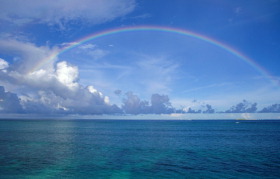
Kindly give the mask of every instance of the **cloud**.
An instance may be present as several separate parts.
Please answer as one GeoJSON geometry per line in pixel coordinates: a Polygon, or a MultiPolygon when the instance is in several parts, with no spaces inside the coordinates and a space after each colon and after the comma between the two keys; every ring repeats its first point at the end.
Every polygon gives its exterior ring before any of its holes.
{"type": "Polygon", "coordinates": [[[101,49],[94,49],[94,50],[87,52],[90,57],[94,60],[100,59],[108,54],[108,51],[101,49]]]}
{"type": "Polygon", "coordinates": [[[16,94],[9,92],[5,92],[5,90],[3,86],[0,86],[0,113],[21,113],[23,111],[20,102],[20,100],[16,94]]]}
{"type": "Polygon", "coordinates": [[[215,111],[210,104],[205,104],[207,105],[202,105],[198,107],[197,106],[185,108],[177,110],[175,111],[178,113],[215,113],[215,111]],[[198,109],[193,109],[195,108],[200,108],[198,109]]]}
{"type": "Polygon", "coordinates": [[[118,95],[118,96],[122,94],[122,91],[118,89],[119,90],[116,90],[115,89],[114,94],[118,95]]]}
{"type": "Polygon", "coordinates": [[[148,101],[144,100],[142,100],[136,95],[131,92],[127,92],[125,95],[125,97],[123,100],[123,104],[122,108],[126,114],[170,114],[174,112],[174,109],[171,104],[169,100],[169,97],[166,95],[153,94],[151,97],[151,99],[150,104],[148,101]]]}
{"type": "Polygon", "coordinates": [[[74,66],[68,65],[66,61],[64,61],[57,63],[56,76],[57,80],[66,86],[71,89],[74,89],[78,87],[78,83],[76,82],[78,77],[78,68],[74,66]]]}
{"type": "Polygon", "coordinates": [[[151,113],[158,114],[169,114],[174,112],[174,110],[169,100],[169,97],[166,95],[153,94],[151,97],[151,113]]]}
{"type": "Polygon", "coordinates": [[[82,21],[92,24],[97,24],[106,22],[125,15],[131,12],[135,7],[135,0],[73,0],[69,1],[61,0],[52,1],[44,0],[36,1],[38,0],[27,0],[23,1],[19,0],[10,0],[8,1],[2,1],[0,8],[0,19],[2,20],[19,24],[30,23],[44,23],[52,25],[58,25],[62,27],[68,23],[76,23],[82,21]]]}
{"type": "Polygon", "coordinates": [[[139,19],[144,19],[152,17],[152,15],[148,13],[143,13],[145,14],[136,15],[138,16],[129,17],[128,19],[138,20],[139,19]]]}
{"type": "MultiPolygon", "coordinates": [[[[119,96],[124,95],[123,103],[121,107],[111,104],[109,97],[105,95],[91,84],[87,84],[88,86],[82,85],[79,80],[79,68],[66,61],[61,61],[58,59],[49,60],[46,64],[39,69],[33,68],[42,60],[59,51],[59,47],[38,46],[30,42],[11,39],[4,39],[0,41],[0,51],[5,59],[0,58],[0,85],[5,87],[7,91],[12,91],[18,94],[1,91],[1,110],[8,112],[19,111],[29,113],[47,113],[54,114],[58,113],[73,114],[111,114],[115,113],[138,114],[170,114],[175,112],[186,113],[214,113],[215,111],[210,104],[193,101],[196,105],[192,105],[180,110],[173,109],[168,95],[159,94],[155,92],[149,100],[142,100],[137,95],[130,92],[124,94],[121,90],[116,90],[115,94],[119,96]]],[[[165,87],[176,76],[175,72],[178,65],[169,60],[159,59],[154,59],[145,65],[143,60],[134,65],[140,69],[140,73],[146,77],[147,81],[142,82],[152,82],[150,87],[157,91],[164,93],[169,91],[165,88],[157,88],[153,82],[157,82],[165,87]]],[[[257,111],[257,103],[250,103],[244,100],[231,108],[225,112],[232,113],[249,113],[257,111]]],[[[279,111],[279,106],[276,104],[263,109],[261,112],[279,111]]],[[[82,47],[85,50],[92,50],[97,47],[93,44],[82,47]]],[[[102,78],[100,83],[107,83],[102,78]]],[[[111,67],[123,69],[118,66],[111,67]]]]}
{"type": "Polygon", "coordinates": [[[109,51],[103,49],[98,47],[97,45],[89,43],[79,46],[75,53],[77,53],[80,57],[85,58],[89,58],[95,60],[96,60],[100,59],[109,54],[109,51]]]}
{"type": "Polygon", "coordinates": [[[9,67],[9,66],[8,62],[3,59],[0,58],[0,70],[4,70],[9,67]]]}
{"type": "Polygon", "coordinates": [[[78,68],[69,64],[63,61],[56,64],[55,71],[53,72],[42,70],[42,69],[27,75],[22,79],[23,83],[28,88],[28,91],[33,91],[34,94],[28,96],[27,100],[24,100],[23,104],[28,112],[33,110],[29,108],[35,105],[29,105],[31,104],[40,104],[44,106],[49,110],[50,109],[56,112],[87,114],[119,113],[119,109],[114,105],[109,104],[109,98],[105,96],[91,85],[86,87],[85,87],[78,83],[78,68]]]}
{"type": "Polygon", "coordinates": [[[205,105],[206,109],[202,112],[205,113],[215,113],[215,111],[212,107],[211,105],[207,104],[205,105]]]}
{"type": "MultiPolygon", "coordinates": [[[[0,52],[1,54],[5,54],[14,57],[10,60],[11,65],[9,66],[14,70],[21,73],[26,73],[33,69],[38,63],[39,62],[44,59],[49,58],[49,56],[57,52],[59,49],[55,47],[51,48],[47,46],[37,46],[34,44],[29,42],[21,41],[13,39],[4,39],[0,40],[0,52]]],[[[52,67],[55,60],[58,60],[55,58],[53,59],[49,59],[42,68],[49,69],[47,70],[52,70],[52,67]]]]}
{"type": "Polygon", "coordinates": [[[207,102],[201,101],[195,99],[193,100],[186,100],[178,101],[177,99],[177,104],[179,101],[180,105],[181,103],[180,108],[176,109],[176,112],[179,113],[211,113],[215,113],[215,109],[213,109],[212,105],[205,103],[207,102]]]}
{"type": "MultiPolygon", "coordinates": [[[[85,87],[79,83],[79,71],[78,67],[72,65],[65,61],[56,62],[55,60],[50,60],[48,64],[39,69],[32,71],[34,68],[34,64],[43,59],[55,50],[45,47],[39,47],[34,44],[27,42],[23,42],[15,40],[7,40],[6,47],[4,42],[0,40],[0,51],[3,54],[7,54],[13,58],[19,57],[19,59],[10,63],[2,59],[0,61],[1,65],[0,76],[0,84],[7,84],[15,90],[19,89],[18,98],[20,99],[22,108],[25,112],[34,113],[69,113],[86,114],[121,113],[120,109],[115,105],[111,105],[109,98],[96,89],[91,85],[85,87]]],[[[11,104],[10,108],[14,108],[11,104]]]]}
{"type": "MultiPolygon", "coordinates": [[[[202,112],[201,109],[195,110],[191,108],[188,108],[188,110],[186,111],[187,113],[201,113],[202,112]]],[[[184,112],[185,112],[185,111],[184,112]]]]}
{"type": "Polygon", "coordinates": [[[80,46],[79,45],[79,49],[87,50],[88,49],[92,49],[96,48],[96,45],[95,44],[87,43],[88,44],[84,44],[80,46]]]}
{"type": "Polygon", "coordinates": [[[271,105],[262,109],[260,112],[261,113],[280,113],[280,104],[274,104],[272,105],[271,105]]]}
{"type": "Polygon", "coordinates": [[[131,92],[127,92],[125,95],[125,99],[124,97],[123,102],[122,108],[126,114],[144,114],[149,113],[149,105],[148,101],[143,101],[136,95],[131,92]]]}
{"type": "Polygon", "coordinates": [[[243,102],[236,104],[238,105],[233,106],[228,110],[225,111],[225,113],[253,113],[257,111],[257,103],[252,103],[252,104],[245,100],[241,101],[243,102]]]}

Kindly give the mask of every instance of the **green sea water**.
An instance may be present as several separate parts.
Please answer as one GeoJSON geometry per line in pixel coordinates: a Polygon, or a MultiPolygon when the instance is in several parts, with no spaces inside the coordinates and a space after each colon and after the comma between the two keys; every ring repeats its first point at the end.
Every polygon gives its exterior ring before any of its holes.
{"type": "Polygon", "coordinates": [[[0,120],[0,178],[98,178],[121,179],[148,178],[267,178],[280,178],[280,121],[241,121],[237,123],[233,120],[187,121],[125,120],[0,120]]]}

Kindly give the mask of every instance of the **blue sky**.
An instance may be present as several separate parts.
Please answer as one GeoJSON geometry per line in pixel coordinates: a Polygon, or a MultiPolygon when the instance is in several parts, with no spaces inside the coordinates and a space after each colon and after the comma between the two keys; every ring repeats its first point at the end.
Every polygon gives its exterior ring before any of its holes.
{"type": "Polygon", "coordinates": [[[280,60],[280,34],[280,0],[250,0],[246,1],[202,0],[197,1],[169,0],[164,1],[158,0],[101,0],[43,1],[28,0],[24,1],[16,0],[0,1],[0,113],[11,116],[20,114],[29,115],[46,115],[143,114],[202,113],[224,112],[231,113],[280,112],[280,60]],[[108,35],[85,42],[57,56],[38,68],[33,68],[39,62],[60,51],[67,45],[92,34],[112,29],[132,27],[139,26],[158,26],[189,31],[225,45],[244,55],[247,59],[242,58],[218,46],[201,39],[176,33],[150,30],[125,32],[108,35]],[[258,69],[247,63],[249,58],[260,67],[258,69]]]}

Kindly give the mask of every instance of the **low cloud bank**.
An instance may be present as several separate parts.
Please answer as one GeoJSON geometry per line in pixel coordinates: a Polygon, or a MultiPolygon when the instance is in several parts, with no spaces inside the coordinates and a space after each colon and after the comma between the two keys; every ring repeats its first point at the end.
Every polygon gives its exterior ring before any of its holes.
{"type": "Polygon", "coordinates": [[[271,105],[262,109],[260,112],[261,113],[280,113],[280,104],[274,104],[272,105],[271,105]]]}
{"type": "Polygon", "coordinates": [[[151,98],[150,102],[143,100],[142,100],[136,95],[131,92],[127,92],[123,101],[122,110],[123,108],[124,113],[129,114],[169,114],[174,112],[174,109],[171,104],[167,95],[153,94],[151,97],[151,98]]]}
{"type": "Polygon", "coordinates": [[[20,100],[16,94],[8,92],[5,92],[4,87],[2,86],[0,86],[0,112],[5,113],[22,113],[23,111],[22,107],[20,103],[20,100]]]}
{"type": "Polygon", "coordinates": [[[201,109],[195,110],[189,107],[187,110],[173,108],[168,95],[153,94],[150,99],[150,101],[142,100],[135,94],[132,92],[128,92],[124,94],[123,102],[121,108],[114,104],[110,104],[106,99],[101,92],[99,92],[91,86],[84,88],[79,87],[79,90],[67,96],[60,95],[49,90],[44,91],[40,90],[36,96],[23,96],[19,97],[17,94],[5,91],[4,87],[0,85],[0,113],[17,113],[22,114],[26,113],[31,114],[76,114],[83,115],[106,114],[131,114],[135,115],[142,114],[172,114],[176,113],[180,114],[195,113],[280,113],[280,104],[274,104],[257,111],[257,103],[250,103],[245,100],[233,106],[228,110],[220,112],[215,112],[212,106],[208,104],[201,106],[201,109]]]}
{"type": "Polygon", "coordinates": [[[257,103],[249,103],[248,101],[244,100],[242,102],[237,104],[238,105],[233,106],[228,110],[225,111],[225,113],[253,113],[257,111],[257,103]]]}

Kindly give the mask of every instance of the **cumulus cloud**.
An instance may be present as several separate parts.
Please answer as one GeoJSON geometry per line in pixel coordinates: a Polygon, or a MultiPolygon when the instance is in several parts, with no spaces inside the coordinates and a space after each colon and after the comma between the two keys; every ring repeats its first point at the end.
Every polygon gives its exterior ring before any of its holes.
{"type": "Polygon", "coordinates": [[[233,106],[228,110],[224,111],[227,113],[252,113],[257,111],[257,103],[249,103],[248,101],[244,100],[242,102],[237,104],[238,105],[233,106]]]}
{"type": "Polygon", "coordinates": [[[136,95],[132,93],[134,92],[127,92],[125,95],[125,99],[124,97],[123,102],[122,109],[123,109],[125,113],[130,114],[142,114],[149,113],[149,105],[148,101],[143,101],[136,95]]]}
{"type": "Polygon", "coordinates": [[[151,112],[155,114],[169,114],[174,112],[174,110],[169,100],[169,97],[166,95],[153,94],[151,97],[151,112]]]}
{"type": "Polygon", "coordinates": [[[215,113],[215,109],[213,109],[212,105],[206,103],[202,101],[197,100],[194,100],[190,101],[183,101],[188,105],[186,106],[182,105],[180,109],[176,109],[176,112],[179,113],[215,113]]]}
{"type": "Polygon", "coordinates": [[[201,109],[195,110],[191,108],[187,108],[189,109],[185,112],[190,113],[201,113],[202,112],[201,109]]]}
{"type": "MultiPolygon", "coordinates": [[[[14,89],[20,88],[21,94],[18,94],[20,99],[22,108],[25,112],[36,113],[67,113],[90,114],[119,113],[122,111],[115,105],[110,104],[109,97],[104,95],[92,86],[92,85],[85,87],[79,83],[79,71],[78,67],[72,65],[66,62],[67,61],[55,62],[59,59],[49,59],[49,56],[57,52],[58,48],[51,48],[43,46],[39,47],[29,42],[20,41],[13,39],[8,39],[4,40],[0,40],[0,53],[11,56],[10,63],[0,58],[0,84],[7,84],[14,89]],[[35,68],[40,61],[45,59],[48,59],[47,63],[39,68],[35,68]]],[[[13,105],[8,107],[13,108],[13,105]]]]}
{"type": "Polygon", "coordinates": [[[280,104],[274,104],[272,105],[271,105],[262,109],[260,112],[261,113],[280,113],[280,104]]]}
{"type": "MultiPolygon", "coordinates": [[[[79,71],[78,67],[72,65],[65,61],[56,62],[55,60],[49,60],[48,64],[45,65],[38,69],[34,68],[34,64],[36,64],[41,60],[46,58],[55,51],[47,47],[39,47],[31,43],[14,40],[7,40],[6,47],[4,41],[0,41],[0,52],[12,56],[12,58],[19,57],[17,61],[12,60],[10,64],[6,61],[2,59],[0,61],[1,66],[0,73],[0,84],[7,84],[14,89],[20,88],[18,95],[22,109],[26,112],[35,113],[66,113],[89,114],[118,113],[122,111],[115,105],[110,104],[109,97],[104,95],[91,85],[85,87],[79,83],[79,71]]],[[[16,101],[16,97],[13,97],[14,101],[16,101]]],[[[9,107],[14,108],[11,104],[9,107]]],[[[14,109],[17,109],[16,104],[14,109]]]]}
{"type": "Polygon", "coordinates": [[[126,114],[170,114],[174,112],[175,111],[171,104],[167,95],[153,94],[151,97],[151,99],[150,104],[148,101],[144,100],[142,100],[136,95],[131,92],[127,92],[125,95],[125,97],[123,100],[123,104],[122,108],[126,114]]]}
{"type": "Polygon", "coordinates": [[[109,97],[105,96],[91,85],[86,87],[85,87],[78,83],[78,68],[69,64],[64,61],[57,63],[54,73],[48,72],[41,69],[33,73],[26,75],[24,79],[24,83],[28,88],[32,88],[28,91],[35,91],[36,95],[23,101],[23,104],[27,110],[31,111],[30,107],[35,106],[29,104],[41,104],[47,108],[45,109],[50,109],[54,110],[58,112],[73,113],[84,114],[95,114],[114,113],[118,113],[119,109],[115,106],[110,104],[109,97]],[[33,89],[38,89],[36,91],[33,89]]]}
{"type": "Polygon", "coordinates": [[[61,61],[63,62],[57,63],[56,76],[57,80],[66,86],[71,89],[74,89],[78,87],[78,83],[76,82],[78,77],[78,68],[74,66],[68,65],[66,61],[61,61]]]}
{"type": "Polygon", "coordinates": [[[73,23],[81,21],[85,21],[86,23],[95,24],[106,22],[125,15],[129,13],[134,9],[135,5],[134,0],[70,0],[72,1],[58,0],[54,1],[44,0],[36,1],[38,0],[27,0],[23,1],[19,0],[9,0],[7,1],[2,1],[0,8],[0,19],[3,20],[19,24],[30,23],[46,23],[52,25],[58,25],[62,27],[69,22],[73,23]]]}
{"type": "Polygon", "coordinates": [[[215,111],[212,107],[211,105],[207,104],[205,105],[206,109],[202,112],[205,113],[215,113],[215,111]]]}
{"type": "Polygon", "coordinates": [[[0,86],[0,113],[21,113],[23,111],[22,108],[21,103],[20,105],[20,100],[16,94],[9,92],[5,92],[5,90],[3,86],[0,86]]]}
{"type": "MultiPolygon", "coordinates": [[[[215,111],[210,104],[203,104],[199,106],[200,109],[197,109],[197,110],[190,108],[192,107],[188,108],[187,112],[185,109],[185,112],[190,113],[215,113],[215,111]]],[[[193,103],[197,103],[196,99],[195,101],[194,99],[193,103]]]]}
{"type": "Polygon", "coordinates": [[[1,58],[0,59],[0,70],[4,70],[9,67],[9,66],[8,62],[1,58]]]}

